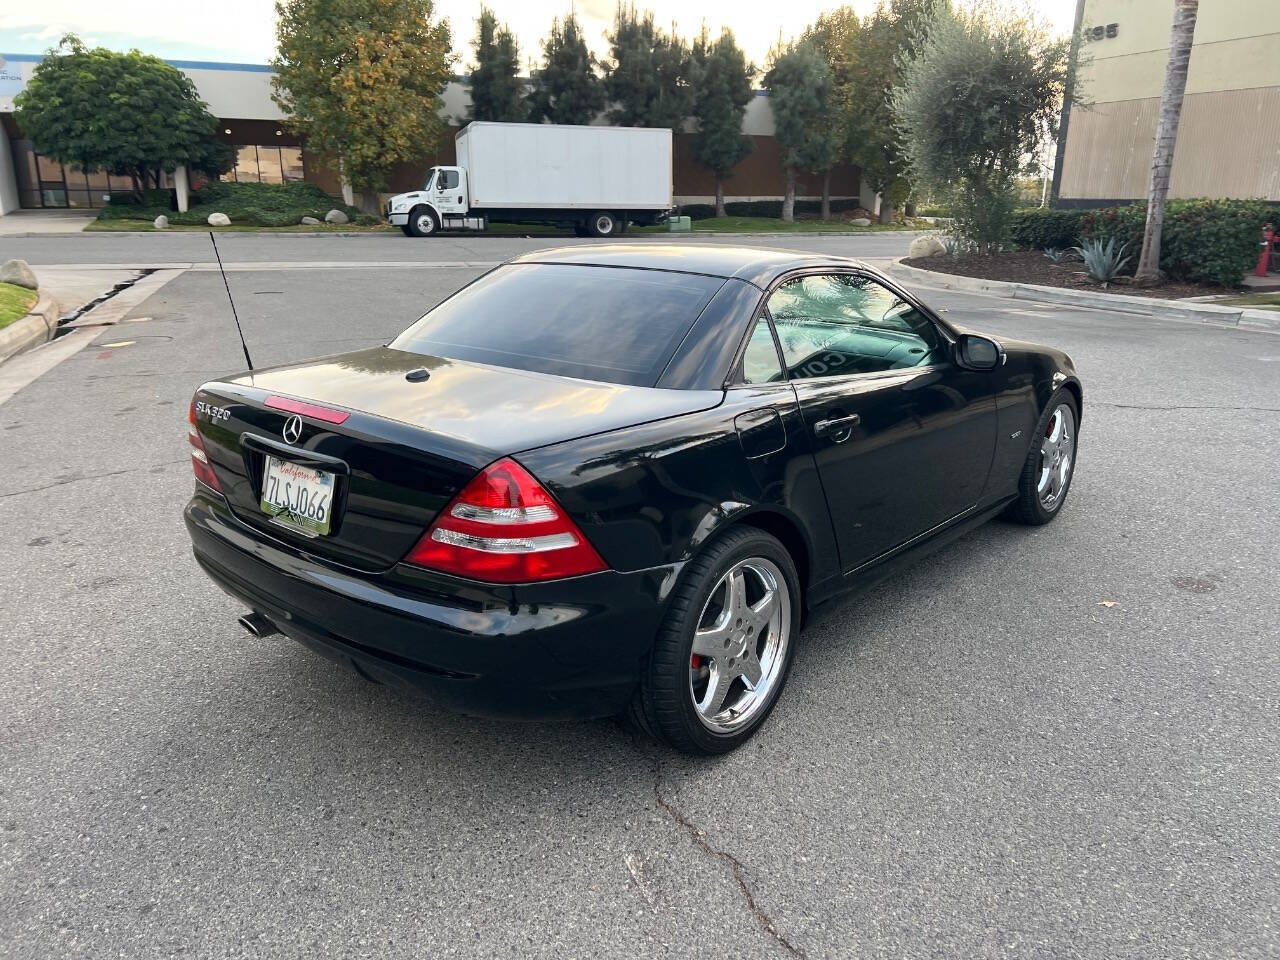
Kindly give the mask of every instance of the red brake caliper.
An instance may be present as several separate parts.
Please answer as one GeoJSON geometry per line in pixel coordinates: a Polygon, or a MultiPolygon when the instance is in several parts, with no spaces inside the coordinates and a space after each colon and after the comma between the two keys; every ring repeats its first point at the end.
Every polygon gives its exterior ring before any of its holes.
{"type": "Polygon", "coordinates": [[[691,669],[698,669],[701,665],[701,659],[700,655],[696,654],[691,654],[691,669]]]}

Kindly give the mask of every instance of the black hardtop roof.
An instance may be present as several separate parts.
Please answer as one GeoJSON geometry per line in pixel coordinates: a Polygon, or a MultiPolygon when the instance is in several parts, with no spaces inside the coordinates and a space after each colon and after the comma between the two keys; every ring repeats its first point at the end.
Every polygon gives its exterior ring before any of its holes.
{"type": "Polygon", "coordinates": [[[781,274],[797,268],[835,266],[867,268],[859,261],[849,258],[762,247],[702,244],[698,243],[641,243],[586,244],[533,251],[512,259],[511,263],[551,263],[661,270],[740,279],[763,288],[781,274]]]}

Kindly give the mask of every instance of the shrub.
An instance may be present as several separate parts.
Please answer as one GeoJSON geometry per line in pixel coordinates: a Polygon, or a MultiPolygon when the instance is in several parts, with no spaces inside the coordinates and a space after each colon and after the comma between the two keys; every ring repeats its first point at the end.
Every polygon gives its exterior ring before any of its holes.
{"type": "MultiPolygon", "coordinates": [[[[1161,248],[1160,268],[1170,280],[1235,287],[1256,261],[1261,229],[1271,210],[1265,202],[1251,200],[1193,199],[1169,201],[1166,206],[1161,248]]],[[[1141,249],[1146,217],[1146,203],[1088,211],[1081,216],[1081,237],[1091,239],[1113,239],[1128,244],[1135,251],[1141,249]]]]}
{"type": "MultiPolygon", "coordinates": [[[[143,190],[143,200],[138,206],[157,209],[164,211],[176,208],[176,192],[170,188],[148,188],[143,190]]],[[[131,192],[111,192],[108,206],[129,206],[134,205],[134,200],[131,192]]]]}
{"type": "MultiPolygon", "coordinates": [[[[750,217],[781,218],[782,200],[733,201],[726,204],[726,215],[733,217],[750,217]]],[[[715,207],[709,204],[686,204],[680,206],[679,213],[688,216],[693,220],[709,219],[715,217],[715,207]]],[[[832,214],[856,209],[861,205],[857,197],[831,200],[832,214]]],[[[819,214],[821,209],[821,201],[804,200],[795,202],[795,214],[819,214]]]]}
{"type": "Polygon", "coordinates": [[[997,180],[991,184],[971,179],[952,191],[953,218],[948,227],[949,232],[973,242],[974,252],[986,254],[1004,249],[1009,242],[1017,201],[1017,190],[1011,183],[997,180]]]}
{"type": "MultiPolygon", "coordinates": [[[[114,200],[98,214],[101,220],[137,219],[150,220],[163,213],[175,224],[204,224],[210,212],[226,213],[235,225],[282,226],[297,224],[303,216],[312,216],[322,220],[329,209],[340,209],[358,224],[371,222],[357,208],[343,204],[314,184],[296,181],[283,184],[243,183],[213,181],[190,193],[190,209],[185,213],[177,213],[167,204],[171,191],[148,191],[147,203],[137,205],[114,200]]],[[[370,218],[373,223],[381,222],[378,218],[370,218]]]]}
{"type": "Polygon", "coordinates": [[[1029,250],[1048,248],[1066,248],[1076,245],[1080,239],[1081,212],[1074,210],[1060,210],[1036,208],[1016,211],[1013,216],[1011,228],[1011,238],[1018,247],[1029,250]]]}

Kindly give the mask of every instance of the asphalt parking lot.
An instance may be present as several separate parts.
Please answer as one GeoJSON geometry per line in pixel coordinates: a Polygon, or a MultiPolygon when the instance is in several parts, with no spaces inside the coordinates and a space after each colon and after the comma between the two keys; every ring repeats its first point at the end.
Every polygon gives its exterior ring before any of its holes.
{"type": "MultiPolygon", "coordinates": [[[[446,714],[407,694],[374,686],[285,640],[251,640],[234,623],[241,610],[200,574],[179,516],[192,485],[185,433],[187,402],[199,382],[243,366],[219,274],[191,269],[134,310],[131,317],[0,405],[0,717],[0,955],[8,957],[897,957],[901,956],[1258,957],[1280,953],[1280,595],[1280,505],[1275,476],[1280,456],[1280,335],[931,291],[924,297],[957,322],[1066,348],[1086,386],[1076,482],[1061,517],[1045,529],[991,523],[862,596],[821,607],[803,634],[791,680],[773,717],[744,750],[710,762],[674,755],[610,722],[551,725],[495,723],[446,714]]],[[[228,274],[255,363],[266,365],[383,342],[483,267],[307,268],[308,261],[420,258],[422,247],[397,237],[384,247],[270,239],[224,245],[223,259],[259,265],[228,274]]],[[[54,238],[26,248],[34,263],[109,263],[110,245],[54,238]]],[[[430,254],[445,262],[500,260],[514,241],[476,242],[430,254]]],[[[202,261],[186,234],[133,256],[202,261]]],[[[887,234],[853,253],[889,257],[906,243],[887,234]]],[[[834,251],[852,241],[797,238],[786,244],[834,251]]]]}

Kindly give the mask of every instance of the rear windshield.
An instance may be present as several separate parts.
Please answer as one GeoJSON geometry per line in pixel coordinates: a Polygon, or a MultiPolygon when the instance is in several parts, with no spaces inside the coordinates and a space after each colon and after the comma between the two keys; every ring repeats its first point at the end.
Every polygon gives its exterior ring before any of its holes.
{"type": "Polygon", "coordinates": [[[650,270],[558,264],[511,264],[492,272],[440,304],[391,343],[394,349],[538,372],[613,383],[654,386],[674,352],[706,304],[725,281],[721,278],[650,270]]]}

